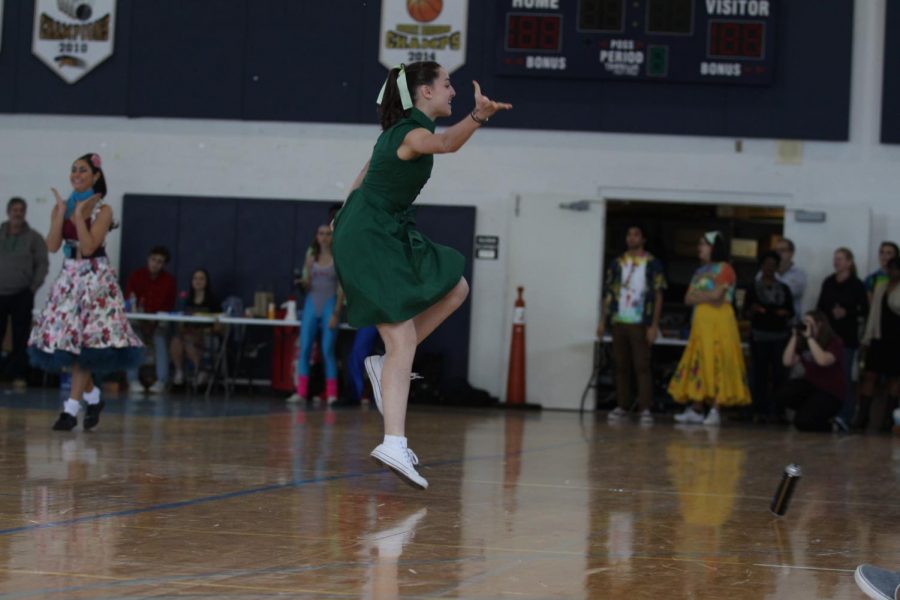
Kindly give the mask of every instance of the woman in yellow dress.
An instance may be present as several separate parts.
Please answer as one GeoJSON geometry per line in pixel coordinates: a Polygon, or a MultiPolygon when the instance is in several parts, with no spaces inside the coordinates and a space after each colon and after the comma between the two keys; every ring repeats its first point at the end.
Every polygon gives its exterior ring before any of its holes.
{"type": "Polygon", "coordinates": [[[682,404],[693,403],[683,413],[676,415],[675,420],[680,423],[701,423],[712,426],[720,425],[719,406],[750,405],[751,397],[746,381],[746,371],[735,313],[732,306],[736,283],[736,274],[727,261],[727,252],[724,238],[719,231],[705,233],[698,244],[699,257],[703,265],[694,273],[684,303],[694,306],[691,330],[687,346],[667,390],[675,401],[682,404]],[[712,406],[704,419],[703,410],[704,403],[712,406]]]}

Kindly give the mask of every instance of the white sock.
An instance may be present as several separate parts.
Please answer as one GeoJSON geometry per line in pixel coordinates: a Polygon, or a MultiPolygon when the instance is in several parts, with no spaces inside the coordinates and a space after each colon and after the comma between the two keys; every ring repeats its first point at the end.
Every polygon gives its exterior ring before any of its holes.
{"type": "Polygon", "coordinates": [[[91,392],[86,392],[83,394],[83,398],[87,404],[92,405],[98,404],[100,401],[100,391],[99,387],[95,385],[91,392]]]}
{"type": "Polygon", "coordinates": [[[77,417],[81,406],[80,402],[74,399],[70,398],[64,401],[64,405],[63,410],[67,413],[72,416],[77,417]]]}
{"type": "Polygon", "coordinates": [[[396,448],[407,449],[407,438],[404,436],[399,436],[389,435],[385,434],[383,443],[387,446],[396,448]]]}

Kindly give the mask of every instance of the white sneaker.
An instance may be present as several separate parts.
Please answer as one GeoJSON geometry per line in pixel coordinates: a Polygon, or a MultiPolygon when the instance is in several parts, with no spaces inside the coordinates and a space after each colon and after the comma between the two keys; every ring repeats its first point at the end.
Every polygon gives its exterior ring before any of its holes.
{"type": "Polygon", "coordinates": [[[679,423],[690,424],[700,424],[704,423],[704,418],[703,414],[696,411],[691,407],[689,407],[680,414],[674,416],[674,420],[679,423]]]}
{"type": "Polygon", "coordinates": [[[379,412],[383,415],[383,406],[381,382],[381,378],[384,360],[384,357],[380,355],[373,355],[368,357],[364,360],[364,364],[367,375],[371,384],[373,395],[373,399],[379,412]]]}
{"type": "MultiPolygon", "coordinates": [[[[367,357],[364,361],[364,365],[373,390],[373,399],[377,408],[382,415],[383,413],[383,407],[381,382],[384,359],[384,355],[374,355],[367,357]]],[[[424,379],[419,373],[411,372],[410,377],[410,381],[414,381],[424,379]]]]}
{"type": "Polygon", "coordinates": [[[719,412],[717,408],[713,407],[703,421],[703,425],[708,426],[720,426],[721,420],[719,412]]]}
{"type": "Polygon", "coordinates": [[[652,425],[654,422],[654,417],[649,409],[646,409],[641,412],[640,419],[640,425],[652,425]]]}
{"type": "Polygon", "coordinates": [[[628,418],[628,412],[620,407],[616,407],[616,408],[608,413],[607,417],[608,421],[616,421],[628,418]]]}
{"type": "Polygon", "coordinates": [[[146,393],[146,389],[142,383],[138,379],[129,383],[129,393],[134,394],[142,394],[146,393]]]}
{"type": "Polygon", "coordinates": [[[178,386],[184,385],[185,380],[183,371],[176,371],[176,372],[173,378],[173,385],[178,386]]]}
{"type": "Polygon", "coordinates": [[[296,393],[294,393],[286,399],[287,404],[288,403],[295,403],[304,402],[307,400],[296,393]]]}
{"type": "Polygon", "coordinates": [[[427,480],[420,476],[414,467],[418,464],[418,459],[411,449],[392,446],[388,446],[383,443],[377,446],[369,455],[378,463],[391,469],[406,482],[414,487],[427,490],[428,484],[427,480]]]}
{"type": "Polygon", "coordinates": [[[158,394],[166,392],[166,386],[164,382],[160,381],[156,381],[149,389],[149,393],[154,394],[158,394]]]}

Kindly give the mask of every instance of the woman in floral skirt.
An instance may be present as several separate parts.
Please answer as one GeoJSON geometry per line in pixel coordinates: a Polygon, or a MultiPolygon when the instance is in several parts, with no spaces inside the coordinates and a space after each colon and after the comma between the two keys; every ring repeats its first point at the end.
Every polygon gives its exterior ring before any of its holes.
{"type": "Polygon", "coordinates": [[[107,188],[99,154],[89,153],[74,161],[69,178],[74,191],[65,201],[56,189],[52,190],[56,199],[47,240],[48,248],[52,253],[62,249],[65,257],[62,270],[54,284],[47,304],[32,330],[28,350],[32,365],[53,373],[68,367],[72,374],[71,393],[54,425],[53,430],[69,431],[75,427],[82,399],[87,405],[83,426],[86,431],[96,426],[104,406],[92,375],[127,369],[140,365],[144,347],[126,319],[123,298],[115,272],[109,263],[105,250],[105,239],[113,224],[113,210],[103,202],[107,188]]]}

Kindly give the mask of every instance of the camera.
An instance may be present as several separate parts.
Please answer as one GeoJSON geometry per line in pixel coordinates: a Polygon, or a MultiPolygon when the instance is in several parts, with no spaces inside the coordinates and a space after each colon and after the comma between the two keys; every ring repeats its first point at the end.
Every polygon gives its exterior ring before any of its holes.
{"type": "Polygon", "coordinates": [[[794,325],[794,329],[795,331],[798,336],[804,336],[806,333],[807,329],[807,325],[804,323],[799,323],[794,325]]]}
{"type": "Polygon", "coordinates": [[[57,0],[57,5],[59,10],[73,18],[83,21],[89,20],[93,13],[92,0],[57,0]]]}

